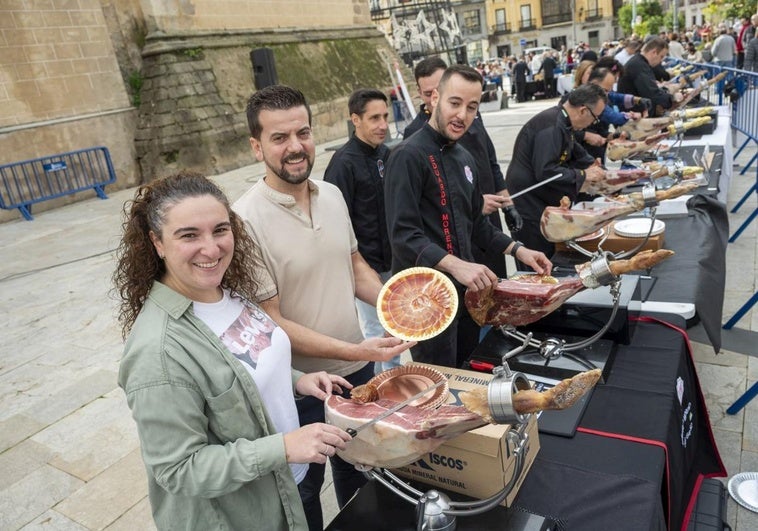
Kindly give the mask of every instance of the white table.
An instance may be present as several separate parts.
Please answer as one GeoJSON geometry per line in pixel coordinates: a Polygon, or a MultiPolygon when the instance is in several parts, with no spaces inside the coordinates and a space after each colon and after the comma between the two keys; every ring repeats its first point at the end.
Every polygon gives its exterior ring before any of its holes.
{"type": "Polygon", "coordinates": [[[557,92],[562,95],[569,92],[573,89],[574,79],[573,74],[562,74],[557,79],[557,92]]]}
{"type": "Polygon", "coordinates": [[[731,121],[731,106],[718,106],[718,123],[716,128],[713,133],[696,138],[689,139],[685,138],[682,142],[681,146],[720,146],[723,150],[722,165],[718,188],[717,199],[726,204],[727,200],[727,196],[733,172],[733,155],[731,121]]]}

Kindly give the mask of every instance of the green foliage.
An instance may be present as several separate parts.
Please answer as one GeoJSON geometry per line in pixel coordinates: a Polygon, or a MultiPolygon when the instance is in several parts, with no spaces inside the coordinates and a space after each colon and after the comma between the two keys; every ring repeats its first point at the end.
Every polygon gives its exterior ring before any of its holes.
{"type": "Polygon", "coordinates": [[[129,74],[128,80],[128,84],[131,90],[132,98],[132,102],[135,107],[139,107],[141,103],[141,89],[143,85],[144,79],[140,71],[134,71],[129,74]]]}
{"type": "MultiPolygon", "coordinates": [[[[632,8],[631,4],[625,4],[618,10],[618,21],[619,25],[627,36],[635,33],[642,38],[650,34],[658,34],[662,29],[673,30],[673,11],[663,12],[660,2],[651,1],[637,3],[636,12],[641,21],[632,28],[632,8]]],[[[682,31],[685,29],[685,16],[683,9],[679,9],[677,15],[679,30],[682,31]]]]}
{"type": "Polygon", "coordinates": [[[744,17],[748,17],[758,12],[758,0],[711,0],[703,10],[704,14],[708,15],[708,20],[713,23],[720,22],[725,19],[731,19],[744,17]]]}
{"type": "Polygon", "coordinates": [[[200,46],[195,48],[191,48],[183,50],[183,54],[188,57],[192,59],[202,59],[203,57],[203,50],[200,46]]]}

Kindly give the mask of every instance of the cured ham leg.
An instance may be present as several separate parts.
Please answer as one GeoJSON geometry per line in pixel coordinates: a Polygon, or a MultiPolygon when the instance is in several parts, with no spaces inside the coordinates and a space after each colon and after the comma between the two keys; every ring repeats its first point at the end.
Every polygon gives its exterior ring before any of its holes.
{"type": "MultiPolygon", "coordinates": [[[[549,242],[563,242],[575,239],[597,231],[612,220],[636,211],[641,210],[646,206],[641,192],[634,192],[630,194],[618,196],[614,198],[617,202],[606,207],[586,209],[570,209],[570,202],[567,196],[563,198],[559,207],[546,207],[541,215],[540,228],[543,235],[549,242]]],[[[656,190],[656,199],[660,201],[675,198],[690,192],[699,186],[694,183],[680,183],[666,190],[656,190]]]]}
{"type": "Polygon", "coordinates": [[[613,195],[629,185],[637,182],[638,180],[649,176],[649,171],[642,169],[627,169],[623,170],[607,170],[605,178],[599,182],[586,182],[583,191],[593,195],[613,195]]]}
{"type": "MultiPolygon", "coordinates": [[[[525,275],[499,281],[497,285],[477,291],[467,290],[465,294],[465,304],[473,320],[481,326],[487,324],[497,326],[523,326],[537,321],[555,310],[574,294],[586,288],[597,288],[600,284],[591,272],[590,261],[576,267],[579,276],[558,279],[549,276],[525,275]]],[[[630,259],[613,261],[609,265],[611,272],[616,276],[635,270],[648,269],[673,255],[673,251],[663,249],[654,252],[646,251],[639,253],[630,259]]]]}
{"type": "MultiPolygon", "coordinates": [[[[563,380],[553,387],[542,392],[531,389],[517,391],[512,397],[513,410],[518,414],[527,414],[545,410],[562,410],[570,407],[596,385],[600,378],[602,373],[600,369],[593,370],[577,374],[573,378],[563,380]]],[[[468,410],[479,415],[487,422],[494,423],[490,413],[487,387],[482,387],[469,391],[459,393],[460,400],[468,410]]]]}
{"type": "Polygon", "coordinates": [[[669,136],[668,132],[652,136],[642,140],[633,141],[629,140],[611,140],[608,144],[607,154],[609,159],[615,161],[622,160],[630,157],[656,148],[659,141],[669,136]]]}
{"type": "Polygon", "coordinates": [[[630,120],[618,128],[619,132],[624,132],[627,136],[627,140],[634,141],[641,140],[651,135],[660,133],[662,129],[673,123],[674,119],[671,117],[660,117],[658,118],[642,118],[638,120],[630,120]]]}
{"type": "MultiPolygon", "coordinates": [[[[444,404],[438,408],[429,410],[411,406],[407,406],[373,425],[359,431],[355,437],[347,443],[346,450],[337,450],[337,455],[349,463],[374,467],[395,468],[412,463],[450,439],[465,432],[486,425],[486,420],[462,406],[444,404]]],[[[325,402],[325,416],[327,423],[335,425],[343,429],[355,428],[375,418],[396,404],[396,401],[384,399],[366,403],[361,403],[332,394],[325,402]]]]}
{"type": "Polygon", "coordinates": [[[724,71],[703,83],[702,83],[696,88],[687,93],[681,102],[675,103],[673,106],[674,109],[684,108],[690,101],[698,95],[706,88],[711,86],[715,84],[719,81],[725,78],[728,72],[724,71]]]}

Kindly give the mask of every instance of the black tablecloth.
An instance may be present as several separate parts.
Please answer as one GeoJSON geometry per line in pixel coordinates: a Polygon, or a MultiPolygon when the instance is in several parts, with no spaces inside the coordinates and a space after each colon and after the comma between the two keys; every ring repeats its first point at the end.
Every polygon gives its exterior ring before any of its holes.
{"type": "MultiPolygon", "coordinates": [[[[571,438],[540,433],[541,449],[515,500],[515,508],[551,518],[564,529],[601,530],[679,529],[685,524],[703,477],[726,475],[713,439],[703,398],[684,332],[659,322],[642,319],[637,325],[630,345],[620,345],[607,382],[596,388],[575,436],[571,438]]],[[[377,493],[381,486],[359,491],[357,498],[347,505],[329,529],[406,529],[395,522],[398,517],[405,523],[409,504],[398,499],[389,507],[377,493]]],[[[477,529],[508,529],[489,525],[477,529]]],[[[677,325],[684,326],[683,319],[674,319],[677,325]]]]}
{"type": "MultiPolygon", "coordinates": [[[[688,200],[689,217],[666,219],[665,248],[673,250],[676,254],[653,269],[651,275],[655,279],[652,288],[645,294],[647,301],[691,303],[695,305],[697,316],[702,324],[715,351],[719,352],[721,345],[721,330],[726,268],[726,248],[729,234],[728,217],[725,206],[713,197],[699,194],[688,200]]],[[[558,266],[567,266],[587,260],[577,253],[559,252],[551,260],[558,266]]]]}

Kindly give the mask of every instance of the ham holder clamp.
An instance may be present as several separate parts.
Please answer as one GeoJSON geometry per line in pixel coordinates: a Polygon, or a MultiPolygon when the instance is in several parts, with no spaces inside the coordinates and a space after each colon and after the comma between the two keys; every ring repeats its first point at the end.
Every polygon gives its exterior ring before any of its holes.
{"type": "MultiPolygon", "coordinates": [[[[406,501],[416,506],[417,530],[455,530],[457,516],[474,516],[490,510],[502,503],[520,481],[525,469],[530,440],[527,430],[532,413],[517,413],[513,396],[524,391],[528,396],[518,404],[529,411],[536,392],[523,374],[511,372],[506,363],[493,371],[494,376],[486,388],[486,400],[480,401],[482,393],[470,393],[472,401],[463,406],[445,404],[448,390],[444,375],[431,367],[415,364],[398,367],[381,373],[352,393],[352,400],[333,395],[325,403],[326,421],[349,431],[354,437],[338,455],[406,501]],[[515,460],[513,473],[502,489],[486,499],[464,502],[451,501],[449,496],[435,489],[423,492],[413,487],[385,467],[394,468],[413,462],[432,451],[445,441],[467,431],[483,426],[488,422],[512,425],[506,436],[515,460]],[[372,422],[391,409],[395,409],[394,414],[379,423],[372,422]],[[369,423],[373,423],[370,430],[361,430],[369,423]],[[407,395],[409,399],[399,401],[407,395]]],[[[568,390],[552,400],[556,403],[540,407],[562,408],[561,401],[573,394],[568,390]]],[[[593,385],[598,380],[594,374],[583,379],[593,385]]]]}

